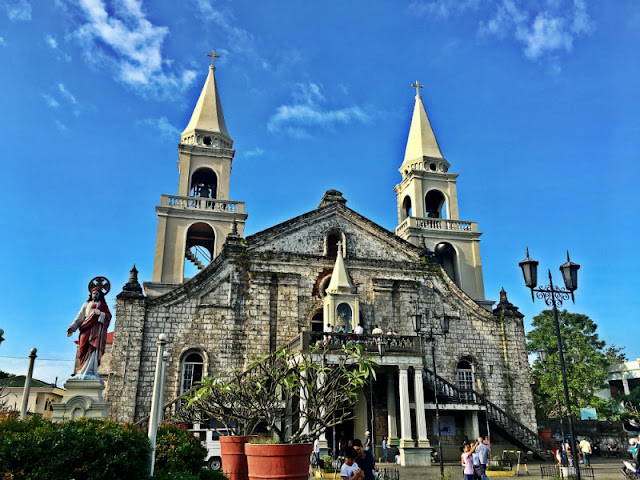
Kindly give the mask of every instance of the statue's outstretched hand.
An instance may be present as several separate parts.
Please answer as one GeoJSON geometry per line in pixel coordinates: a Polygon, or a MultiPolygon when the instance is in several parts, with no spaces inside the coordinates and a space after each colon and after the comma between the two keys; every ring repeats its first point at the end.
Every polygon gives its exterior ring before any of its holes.
{"type": "Polygon", "coordinates": [[[69,327],[67,331],[67,336],[70,337],[73,333],[74,331],[72,327],[69,327]]]}

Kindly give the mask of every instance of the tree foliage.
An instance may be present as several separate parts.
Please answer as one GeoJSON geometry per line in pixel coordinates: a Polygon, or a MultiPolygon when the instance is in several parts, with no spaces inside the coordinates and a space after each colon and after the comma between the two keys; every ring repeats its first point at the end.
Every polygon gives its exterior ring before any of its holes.
{"type": "MultiPolygon", "coordinates": [[[[608,367],[612,364],[624,362],[625,358],[620,348],[609,346],[598,336],[596,323],[587,316],[564,310],[558,313],[565,356],[565,364],[569,394],[573,415],[579,418],[579,408],[595,407],[599,418],[607,418],[613,414],[611,403],[594,396],[598,391],[607,387],[608,367]]],[[[544,310],[533,319],[533,328],[527,335],[527,346],[529,354],[535,354],[541,349],[546,349],[548,353],[548,360],[546,364],[536,360],[532,369],[533,388],[534,400],[539,418],[557,418],[566,414],[564,406],[564,393],[559,364],[558,346],[552,310],[544,310]],[[558,409],[558,397],[560,406],[558,409]]]]}
{"type": "Polygon", "coordinates": [[[273,353],[258,357],[244,370],[235,370],[228,374],[204,379],[201,386],[188,401],[187,414],[194,415],[198,418],[214,418],[223,423],[234,433],[245,435],[254,433],[258,424],[266,425],[267,430],[281,443],[311,442],[322,430],[353,418],[352,405],[357,397],[357,393],[375,374],[376,361],[365,353],[360,345],[348,345],[331,352],[332,362],[328,361],[326,346],[314,346],[308,353],[297,353],[283,348],[273,353]],[[299,420],[290,435],[286,435],[281,423],[287,412],[299,408],[299,420]]]}

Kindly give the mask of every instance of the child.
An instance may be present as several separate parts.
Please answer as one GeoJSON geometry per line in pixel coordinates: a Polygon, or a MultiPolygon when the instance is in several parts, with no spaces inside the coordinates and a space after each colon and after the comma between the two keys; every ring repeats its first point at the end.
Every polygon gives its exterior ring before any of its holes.
{"type": "Polygon", "coordinates": [[[364,473],[360,469],[355,461],[357,454],[356,450],[352,447],[348,447],[346,451],[345,462],[342,466],[340,474],[343,480],[362,480],[364,477],[364,473]]]}

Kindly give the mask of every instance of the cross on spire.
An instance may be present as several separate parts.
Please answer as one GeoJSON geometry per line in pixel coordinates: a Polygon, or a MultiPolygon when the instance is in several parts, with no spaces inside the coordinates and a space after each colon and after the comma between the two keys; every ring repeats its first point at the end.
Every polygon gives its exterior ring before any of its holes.
{"type": "Polygon", "coordinates": [[[420,97],[420,91],[419,89],[424,87],[424,85],[421,85],[417,79],[416,82],[410,86],[417,88],[416,89],[416,96],[419,97],[420,97]]]}
{"type": "Polygon", "coordinates": [[[210,57],[211,57],[211,66],[215,68],[214,65],[215,58],[220,58],[220,54],[216,54],[215,50],[213,50],[211,51],[213,52],[205,54],[210,57]]]}

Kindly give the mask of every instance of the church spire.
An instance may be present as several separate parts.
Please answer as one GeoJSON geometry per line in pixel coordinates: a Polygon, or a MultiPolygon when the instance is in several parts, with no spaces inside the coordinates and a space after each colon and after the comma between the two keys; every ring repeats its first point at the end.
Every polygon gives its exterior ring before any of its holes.
{"type": "Polygon", "coordinates": [[[336,294],[353,293],[355,289],[350,279],[342,254],[342,246],[339,242],[336,260],[330,281],[328,286],[326,292],[330,294],[336,294]]]}
{"type": "Polygon", "coordinates": [[[212,60],[208,75],[190,120],[187,126],[181,135],[181,140],[184,144],[187,138],[194,133],[218,133],[230,139],[226,126],[215,77],[215,71],[214,60],[219,57],[213,49],[212,53],[207,54],[212,60]]]}
{"type": "MultiPolygon", "coordinates": [[[[412,86],[416,88],[415,104],[408,138],[406,147],[404,161],[399,171],[403,172],[417,162],[422,162],[427,159],[435,159],[444,160],[434,133],[428,118],[419,90],[423,86],[417,81],[412,86]]],[[[419,169],[425,169],[424,166],[419,169]]]]}

